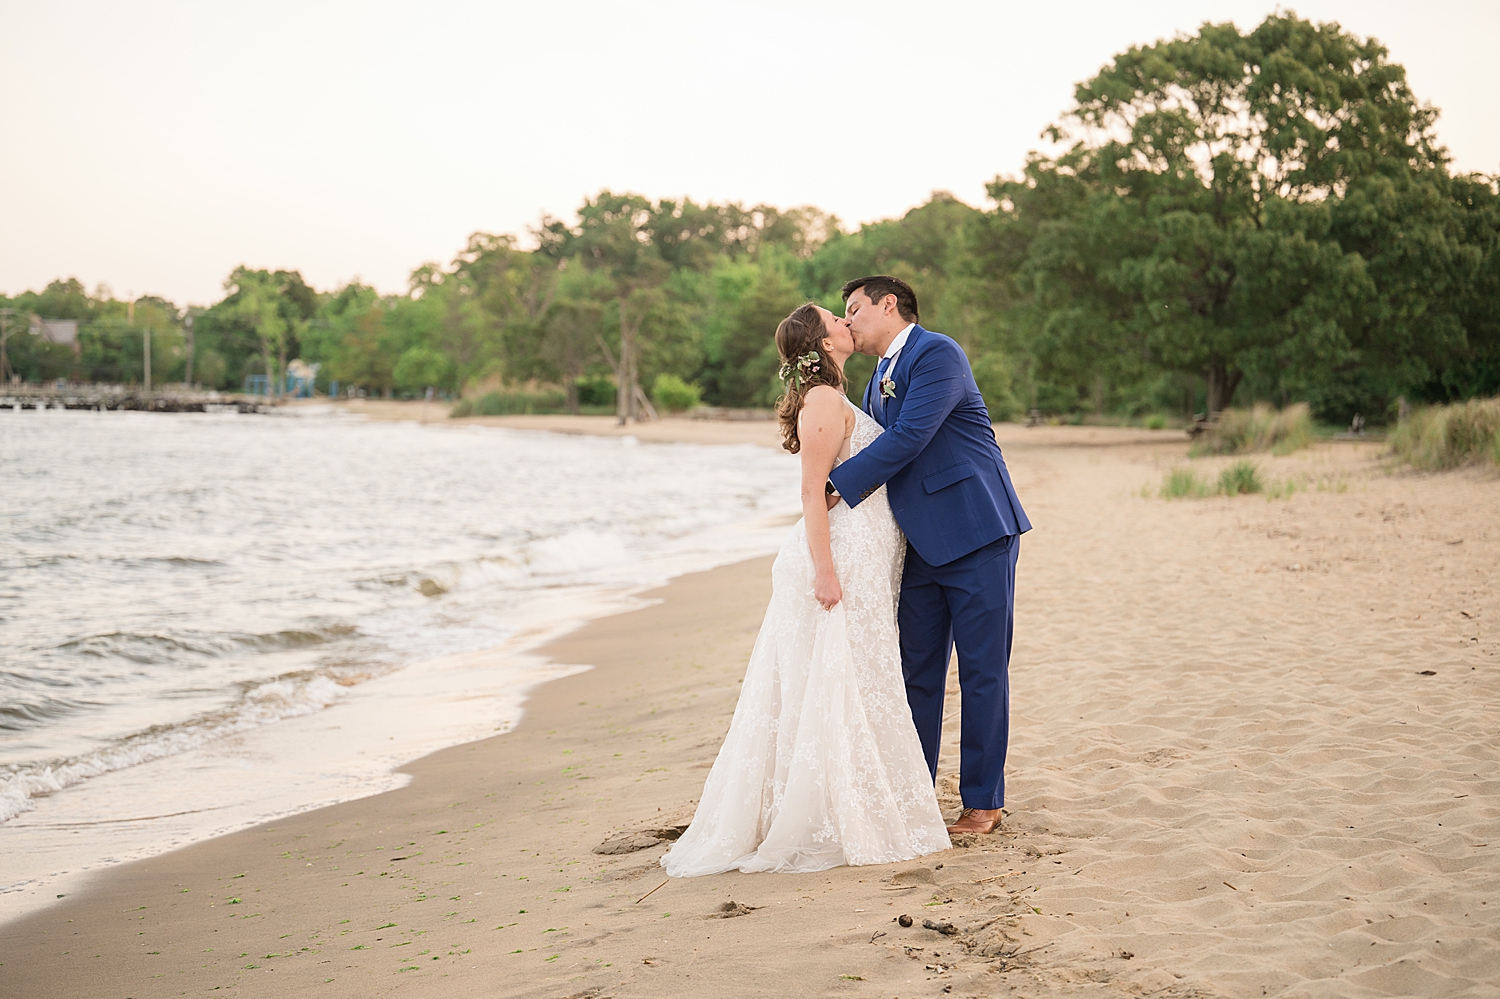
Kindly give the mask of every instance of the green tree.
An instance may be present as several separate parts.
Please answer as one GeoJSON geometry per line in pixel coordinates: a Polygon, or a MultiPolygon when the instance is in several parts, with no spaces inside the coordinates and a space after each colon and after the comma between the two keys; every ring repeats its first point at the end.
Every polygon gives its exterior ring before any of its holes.
{"type": "Polygon", "coordinates": [[[412,393],[420,393],[429,388],[446,388],[452,377],[452,360],[442,352],[427,345],[415,345],[402,352],[393,369],[392,376],[396,387],[412,393]]]}
{"type": "Polygon", "coordinates": [[[566,406],[569,413],[579,413],[579,382],[591,364],[602,359],[604,318],[614,294],[613,284],[601,274],[565,260],[556,271],[556,280],[536,337],[535,362],[530,371],[561,382],[565,391],[566,406]]]}
{"type": "Polygon", "coordinates": [[[662,287],[670,269],[651,240],[650,225],[655,214],[650,201],[636,194],[614,194],[606,189],[580,207],[578,226],[570,228],[558,222],[545,222],[540,232],[543,251],[559,257],[577,257],[584,267],[597,271],[613,282],[617,339],[615,350],[607,357],[617,376],[617,418],[621,424],[637,418],[646,396],[640,384],[638,335],[649,315],[661,304],[662,287]]]}
{"type": "Polygon", "coordinates": [[[781,388],[776,378],[779,362],[773,334],[780,321],[806,300],[795,279],[795,259],[773,247],[761,252],[756,259],[720,257],[711,273],[711,293],[702,314],[704,359],[700,381],[708,401],[717,406],[744,407],[769,404],[781,388]]]}
{"type": "MultiPolygon", "coordinates": [[[[1432,132],[1434,112],[1419,103],[1382,45],[1289,15],[1275,14],[1246,34],[1231,24],[1203,26],[1198,34],[1127,50],[1077,91],[1075,108],[1051,137],[1072,144],[1056,159],[1033,157],[1020,181],[997,181],[990,189],[1005,217],[989,236],[989,247],[1004,254],[1008,243],[1026,243],[1018,275],[1040,354],[1077,362],[1113,354],[1205,376],[1209,410],[1226,407],[1247,370],[1328,371],[1359,360],[1363,352],[1395,349],[1405,334],[1396,313],[1433,312],[1442,303],[1410,282],[1397,289],[1359,250],[1341,245],[1351,198],[1404,189],[1408,206],[1443,173],[1444,159],[1432,132]],[[1388,302],[1374,313],[1362,304],[1373,299],[1388,302]]],[[[1434,268],[1447,274],[1461,262],[1440,252],[1434,268]]],[[[1451,323],[1436,339],[1451,346],[1451,323]]]]}
{"type": "Polygon", "coordinates": [[[226,315],[241,322],[254,331],[259,343],[264,370],[269,382],[269,394],[280,398],[291,324],[282,314],[278,292],[274,284],[260,273],[238,267],[225,287],[231,290],[235,300],[226,315]],[[280,359],[281,367],[273,366],[273,356],[280,359]]]}
{"type": "Polygon", "coordinates": [[[221,387],[235,387],[245,373],[263,372],[279,395],[287,362],[300,356],[301,338],[311,327],[321,305],[317,294],[296,271],[255,270],[242,266],[235,269],[224,282],[226,297],[195,317],[194,330],[196,344],[224,361],[221,387]]]}

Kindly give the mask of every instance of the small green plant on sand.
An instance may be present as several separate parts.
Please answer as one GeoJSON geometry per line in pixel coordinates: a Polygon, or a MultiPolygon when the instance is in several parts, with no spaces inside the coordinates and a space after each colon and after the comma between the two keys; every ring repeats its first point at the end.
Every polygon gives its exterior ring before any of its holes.
{"type": "Polygon", "coordinates": [[[1159,496],[1166,499],[1187,498],[1200,498],[1213,494],[1208,482],[1200,477],[1194,469],[1173,469],[1164,477],[1159,496]]]}
{"type": "Polygon", "coordinates": [[[1144,422],[1145,429],[1157,430],[1165,429],[1167,425],[1167,418],[1163,415],[1158,413],[1147,416],[1144,422]]]}
{"type": "MultiPolygon", "coordinates": [[[[1262,479],[1257,465],[1248,461],[1239,461],[1221,470],[1216,480],[1209,480],[1190,467],[1174,469],[1166,474],[1156,495],[1166,499],[1193,498],[1205,498],[1213,496],[1235,496],[1249,494],[1263,494],[1269,499],[1282,499],[1290,497],[1301,487],[1295,480],[1272,482],[1262,479]]],[[[1141,491],[1141,495],[1150,496],[1151,492],[1149,486],[1141,491]]]]}
{"type": "Polygon", "coordinates": [[[1264,485],[1260,479],[1256,465],[1247,461],[1240,461],[1222,470],[1218,482],[1218,492],[1224,495],[1234,495],[1258,493],[1263,491],[1264,485]]]}
{"type": "Polygon", "coordinates": [[[1305,484],[1300,484],[1293,478],[1276,483],[1268,484],[1265,490],[1266,499],[1288,499],[1301,488],[1305,488],[1305,484]]]}

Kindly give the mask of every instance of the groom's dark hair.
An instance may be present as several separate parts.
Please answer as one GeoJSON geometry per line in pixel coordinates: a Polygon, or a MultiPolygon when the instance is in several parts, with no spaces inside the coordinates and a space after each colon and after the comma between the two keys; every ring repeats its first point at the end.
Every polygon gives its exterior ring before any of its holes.
{"type": "Polygon", "coordinates": [[[896,277],[887,275],[878,275],[859,278],[846,282],[841,289],[842,299],[846,302],[853,292],[863,289],[872,303],[878,303],[888,295],[895,295],[897,300],[897,309],[900,316],[908,322],[915,323],[919,321],[919,312],[917,298],[913,289],[904,281],[896,277]]]}

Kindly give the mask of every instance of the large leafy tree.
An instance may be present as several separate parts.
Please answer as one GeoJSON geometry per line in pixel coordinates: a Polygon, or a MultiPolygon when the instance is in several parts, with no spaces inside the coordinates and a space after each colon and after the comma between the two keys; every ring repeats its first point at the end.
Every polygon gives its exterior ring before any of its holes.
{"type": "Polygon", "coordinates": [[[719,405],[734,407],[765,405],[774,400],[781,384],[774,379],[779,366],[773,335],[778,323],[805,300],[798,287],[795,274],[796,261],[784,250],[769,248],[754,258],[720,257],[709,275],[707,294],[700,310],[704,355],[701,379],[707,398],[719,405]]]}
{"type": "Polygon", "coordinates": [[[211,362],[210,367],[221,372],[220,385],[231,386],[245,373],[258,368],[268,376],[274,391],[279,392],[287,362],[300,356],[301,339],[321,307],[319,296],[304,280],[299,272],[259,270],[242,266],[235,269],[224,282],[225,298],[195,317],[195,340],[211,362]]]}
{"type": "Polygon", "coordinates": [[[1445,289],[1471,261],[1453,239],[1443,205],[1444,156],[1432,133],[1435,112],[1418,102],[1381,44],[1286,14],[1274,14],[1247,34],[1230,24],[1204,25],[1199,33],[1128,50],[1076,91],[1076,107],[1050,135],[1066,149],[1056,158],[1033,157],[1021,179],[991,185],[1002,219],[981,242],[1015,261],[1039,353],[1063,368],[1112,354],[1204,376],[1209,410],[1226,407],[1246,372],[1327,371],[1411,344],[1411,316],[1425,315],[1432,335],[1423,345],[1439,353],[1462,334],[1458,322],[1443,318],[1445,289]],[[1385,198],[1383,213],[1418,226],[1423,249],[1380,267],[1395,225],[1382,232],[1356,204],[1385,198]],[[1362,218],[1364,245],[1353,245],[1362,218]]]}
{"type": "MultiPolygon", "coordinates": [[[[862,225],[857,231],[846,233],[833,227],[802,266],[802,285],[807,295],[838,314],[842,314],[841,286],[849,279],[867,275],[889,273],[905,279],[917,290],[923,325],[956,337],[970,353],[971,359],[977,358],[984,339],[978,326],[965,314],[960,276],[964,229],[979,212],[947,192],[935,191],[927,201],[899,217],[862,225]]],[[[874,360],[857,354],[846,366],[849,394],[858,399],[874,369],[874,360]]]]}
{"type": "Polygon", "coordinates": [[[576,258],[581,265],[607,278],[613,286],[617,340],[609,359],[617,375],[617,417],[621,423],[638,418],[645,395],[640,383],[639,333],[650,314],[661,304],[662,287],[671,269],[652,240],[650,227],[656,214],[650,201],[635,194],[615,194],[606,189],[580,207],[576,228],[557,221],[546,221],[538,232],[541,243],[540,251],[557,259],[576,258]]]}
{"type": "Polygon", "coordinates": [[[329,295],[304,337],[309,356],[325,366],[321,376],[345,386],[363,386],[366,390],[389,391],[394,387],[394,366],[399,356],[394,339],[385,323],[391,305],[371,287],[353,282],[329,295]]]}

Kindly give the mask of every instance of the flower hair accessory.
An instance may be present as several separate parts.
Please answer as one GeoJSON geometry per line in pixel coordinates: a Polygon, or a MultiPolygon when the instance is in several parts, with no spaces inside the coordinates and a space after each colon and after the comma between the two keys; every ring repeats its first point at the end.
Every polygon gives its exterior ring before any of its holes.
{"type": "Polygon", "coordinates": [[[791,382],[799,388],[811,375],[819,372],[821,359],[816,350],[809,350],[806,354],[799,357],[793,362],[787,362],[782,365],[779,372],[779,376],[783,383],[791,382]]]}

